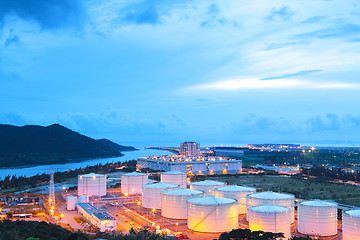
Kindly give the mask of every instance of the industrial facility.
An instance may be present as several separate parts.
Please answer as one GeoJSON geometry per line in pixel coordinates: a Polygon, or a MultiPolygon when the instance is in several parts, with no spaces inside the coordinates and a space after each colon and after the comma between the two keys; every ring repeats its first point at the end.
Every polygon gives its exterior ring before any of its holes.
{"type": "MultiPolygon", "coordinates": [[[[174,229],[181,223],[193,234],[216,234],[238,228],[240,225],[254,231],[265,231],[277,233],[283,233],[286,239],[295,236],[310,236],[316,238],[332,238],[339,235],[338,206],[335,202],[318,200],[304,201],[297,199],[291,194],[266,191],[245,186],[229,185],[221,181],[209,180],[190,182],[189,173],[193,173],[193,168],[189,171],[190,165],[194,168],[193,160],[206,168],[200,174],[210,174],[215,172],[214,163],[228,164],[233,163],[240,164],[234,160],[197,157],[164,156],[162,157],[142,158],[138,160],[138,164],[157,164],[163,167],[183,164],[188,167],[183,171],[168,169],[169,171],[155,173],[160,182],[148,179],[149,174],[139,172],[125,173],[121,174],[121,189],[117,189],[120,195],[106,194],[106,176],[97,174],[79,175],[79,197],[69,195],[66,199],[66,210],[71,211],[76,209],[88,221],[102,231],[110,231],[116,229],[116,217],[92,202],[116,201],[115,205],[125,209],[123,217],[132,215],[131,219],[140,219],[150,226],[156,226],[161,229],[160,224],[173,225],[174,229]]],[[[350,210],[343,213],[342,226],[342,235],[344,240],[360,239],[360,210],[350,210]]]]}
{"type": "Polygon", "coordinates": [[[106,175],[102,175],[93,173],[88,173],[90,174],[83,175],[79,175],[78,178],[78,196],[83,196],[81,195],[90,196],[105,196],[106,194],[106,175]]]}
{"type": "Polygon", "coordinates": [[[215,174],[233,174],[240,173],[242,169],[242,161],[238,160],[220,157],[184,157],[177,155],[173,155],[171,156],[160,156],[144,157],[138,158],[137,163],[137,169],[141,170],[142,169],[147,168],[155,170],[170,171],[176,171],[185,173],[188,175],[215,174]]]}
{"type": "Polygon", "coordinates": [[[99,231],[111,231],[116,229],[116,219],[108,214],[106,211],[97,209],[95,206],[89,203],[78,203],[77,206],[78,211],[91,223],[96,226],[101,230],[99,231]]]}

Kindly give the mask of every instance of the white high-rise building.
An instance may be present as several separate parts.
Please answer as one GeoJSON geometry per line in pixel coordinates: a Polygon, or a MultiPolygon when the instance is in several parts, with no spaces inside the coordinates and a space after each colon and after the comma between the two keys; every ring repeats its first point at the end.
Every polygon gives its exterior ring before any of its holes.
{"type": "Polygon", "coordinates": [[[180,155],[185,156],[193,156],[197,157],[200,156],[200,144],[195,142],[185,142],[180,144],[180,155]]]}

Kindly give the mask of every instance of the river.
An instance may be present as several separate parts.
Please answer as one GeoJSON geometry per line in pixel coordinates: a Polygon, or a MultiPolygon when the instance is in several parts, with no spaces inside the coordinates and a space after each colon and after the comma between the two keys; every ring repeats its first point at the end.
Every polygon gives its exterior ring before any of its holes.
{"type": "Polygon", "coordinates": [[[0,169],[0,180],[4,179],[6,175],[14,176],[12,175],[29,177],[38,174],[46,173],[50,173],[52,166],[55,172],[57,171],[61,172],[62,171],[73,170],[82,167],[90,166],[98,164],[104,164],[112,162],[116,162],[120,161],[123,162],[129,160],[135,160],[139,157],[151,156],[156,155],[167,155],[171,154],[170,152],[161,150],[143,149],[138,150],[140,151],[123,152],[125,156],[121,157],[111,158],[97,159],[93,159],[80,162],[62,164],[46,165],[41,165],[37,166],[20,168],[16,168],[0,169]]]}

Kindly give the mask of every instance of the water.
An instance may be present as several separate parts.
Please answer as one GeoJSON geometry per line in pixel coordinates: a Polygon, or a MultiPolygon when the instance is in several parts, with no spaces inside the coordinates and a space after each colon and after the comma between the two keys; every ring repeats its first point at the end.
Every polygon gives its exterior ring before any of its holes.
{"type": "Polygon", "coordinates": [[[90,166],[100,164],[104,164],[108,163],[121,161],[122,162],[129,160],[135,160],[139,157],[142,157],[156,155],[167,155],[172,154],[167,151],[147,149],[140,149],[139,151],[123,152],[125,156],[121,157],[100,159],[87,160],[82,162],[61,164],[47,165],[43,165],[31,167],[20,168],[16,168],[0,169],[0,179],[4,179],[7,175],[14,176],[12,175],[29,177],[38,174],[46,173],[50,173],[52,166],[55,172],[58,171],[60,172],[69,170],[73,170],[82,167],[90,166]]]}

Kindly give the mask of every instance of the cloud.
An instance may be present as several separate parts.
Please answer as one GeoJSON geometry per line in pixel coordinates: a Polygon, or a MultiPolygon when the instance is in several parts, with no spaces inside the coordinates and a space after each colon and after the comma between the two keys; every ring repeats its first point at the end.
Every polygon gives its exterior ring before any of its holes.
{"type": "Polygon", "coordinates": [[[295,38],[300,38],[304,39],[315,38],[321,39],[330,38],[347,38],[351,37],[358,36],[360,35],[360,25],[347,23],[348,24],[343,24],[341,25],[328,28],[321,29],[309,32],[296,35],[295,38]]]}
{"type": "Polygon", "coordinates": [[[321,21],[325,19],[327,17],[321,16],[314,16],[310,18],[309,18],[302,22],[302,23],[307,24],[312,23],[316,23],[321,21]]]}
{"type": "Polygon", "coordinates": [[[360,86],[359,84],[351,83],[329,82],[316,82],[295,80],[289,79],[285,80],[281,79],[276,79],[268,80],[264,81],[259,79],[252,78],[250,79],[240,79],[228,80],[210,83],[192,86],[188,89],[197,90],[211,90],[234,91],[240,90],[259,89],[320,89],[343,88],[359,88],[360,86]]]}
{"type": "Polygon", "coordinates": [[[270,13],[266,18],[266,20],[271,21],[280,19],[286,21],[284,20],[288,20],[292,17],[293,13],[289,10],[289,8],[285,6],[280,7],[282,8],[276,9],[272,9],[270,13]]]}
{"type": "Polygon", "coordinates": [[[0,0],[0,26],[3,26],[6,22],[7,18],[14,16],[23,20],[36,22],[42,30],[52,30],[66,28],[80,29],[83,27],[85,16],[84,8],[81,0],[38,0],[34,1],[22,0],[18,0],[14,1],[10,0],[0,0]]]}
{"type": "Polygon", "coordinates": [[[154,25],[159,24],[161,20],[161,16],[160,16],[158,3],[157,1],[149,0],[145,0],[140,3],[136,4],[132,4],[127,7],[123,10],[127,12],[123,17],[123,21],[130,23],[141,24],[147,24],[154,25]]]}
{"type": "Polygon", "coordinates": [[[315,69],[313,70],[304,70],[299,72],[286,74],[284,75],[272,77],[264,78],[260,79],[263,80],[270,80],[277,79],[290,78],[294,77],[301,76],[309,74],[319,72],[323,70],[315,69]]]}
{"type": "Polygon", "coordinates": [[[307,120],[306,123],[311,131],[311,132],[326,131],[335,131],[340,129],[341,125],[340,118],[336,114],[330,113],[328,113],[324,116],[319,116],[321,115],[314,116],[307,120]]]}
{"type": "Polygon", "coordinates": [[[7,47],[11,45],[12,44],[17,45],[15,46],[19,46],[20,44],[20,40],[19,36],[15,35],[12,37],[10,37],[5,40],[4,46],[7,47]]]}

